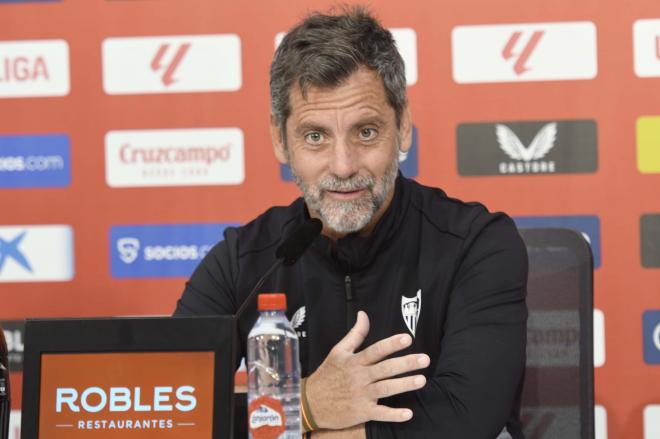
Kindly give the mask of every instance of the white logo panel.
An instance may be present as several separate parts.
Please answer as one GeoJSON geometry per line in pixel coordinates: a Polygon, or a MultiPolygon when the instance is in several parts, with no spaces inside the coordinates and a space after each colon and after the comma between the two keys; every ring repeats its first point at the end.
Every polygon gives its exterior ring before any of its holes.
{"type": "Polygon", "coordinates": [[[204,128],[202,129],[170,129],[156,130],[110,131],[105,135],[106,177],[107,184],[112,187],[183,186],[216,185],[236,185],[244,182],[244,139],[242,130],[238,128],[204,128]]]}
{"type": "Polygon", "coordinates": [[[42,97],[63,96],[68,95],[70,90],[69,46],[65,40],[27,40],[23,41],[0,42],[0,98],[42,97]]]}
{"type": "MultiPolygon", "coordinates": [[[[404,62],[407,86],[411,86],[415,84],[418,78],[417,45],[417,36],[415,30],[411,28],[392,28],[388,30],[391,32],[396,44],[398,50],[404,62]]],[[[275,37],[275,48],[277,48],[286,34],[285,32],[278,32],[275,37]]]]}
{"type": "Polygon", "coordinates": [[[644,418],[644,439],[656,439],[660,438],[660,404],[655,404],[653,405],[648,405],[645,407],[643,416],[644,418]]]}
{"type": "Polygon", "coordinates": [[[234,34],[221,34],[217,35],[196,35],[182,36],[106,38],[102,45],[103,69],[103,86],[106,94],[180,93],[191,92],[235,91],[240,89],[242,84],[241,49],[240,38],[234,34]]]}
{"type": "Polygon", "coordinates": [[[636,75],[640,77],[660,77],[660,19],[645,19],[636,21],[633,25],[634,49],[634,67],[636,75]]]}
{"type": "Polygon", "coordinates": [[[591,21],[576,22],[536,23],[493,25],[480,25],[458,26],[452,30],[452,45],[453,77],[456,83],[480,83],[593,79],[597,74],[597,46],[596,27],[591,21]]]}
{"type": "Polygon", "coordinates": [[[605,363],[606,358],[605,337],[605,322],[604,313],[598,309],[594,309],[593,318],[593,326],[594,348],[593,357],[594,355],[594,367],[602,367],[605,363]]]}
{"type": "Polygon", "coordinates": [[[66,225],[22,226],[0,226],[0,282],[68,281],[74,277],[74,258],[73,231],[71,227],[66,225]]]}
{"type": "Polygon", "coordinates": [[[595,410],[594,414],[595,422],[595,439],[607,439],[607,413],[605,407],[601,405],[595,405],[595,410]]]}
{"type": "Polygon", "coordinates": [[[20,439],[21,435],[21,410],[12,410],[10,414],[9,428],[9,432],[8,439],[20,439]]]}

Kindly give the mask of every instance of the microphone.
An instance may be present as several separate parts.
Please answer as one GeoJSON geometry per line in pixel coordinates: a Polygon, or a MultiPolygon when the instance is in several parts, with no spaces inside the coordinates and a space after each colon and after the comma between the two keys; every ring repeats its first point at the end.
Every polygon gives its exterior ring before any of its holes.
{"type": "Polygon", "coordinates": [[[262,277],[258,281],[236,313],[236,318],[240,318],[243,313],[256,294],[266,281],[278,267],[282,265],[289,266],[293,265],[309,247],[316,238],[321,233],[322,227],[322,223],[319,219],[311,218],[298,226],[276,250],[276,261],[262,277]]]}

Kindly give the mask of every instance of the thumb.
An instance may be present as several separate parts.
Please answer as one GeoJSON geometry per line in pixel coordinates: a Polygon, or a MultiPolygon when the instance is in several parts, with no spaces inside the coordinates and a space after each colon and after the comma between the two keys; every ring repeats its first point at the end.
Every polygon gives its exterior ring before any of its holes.
{"type": "Polygon", "coordinates": [[[336,348],[348,352],[353,353],[361,346],[369,331],[369,320],[367,314],[363,311],[359,311],[357,315],[356,323],[342,340],[336,344],[336,348]]]}

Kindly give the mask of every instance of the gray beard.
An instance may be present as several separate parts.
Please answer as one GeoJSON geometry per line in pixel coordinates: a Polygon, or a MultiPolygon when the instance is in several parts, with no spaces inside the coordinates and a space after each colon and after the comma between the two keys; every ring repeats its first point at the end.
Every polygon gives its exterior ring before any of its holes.
{"type": "Polygon", "coordinates": [[[398,154],[394,158],[379,182],[372,176],[355,175],[345,179],[341,179],[335,175],[330,175],[322,179],[317,185],[309,186],[300,179],[292,166],[291,171],[309,209],[318,213],[325,226],[339,234],[346,234],[360,231],[370,223],[376,213],[380,209],[390,193],[393,190],[399,167],[398,154]],[[359,199],[340,201],[325,196],[325,191],[354,191],[363,189],[367,192],[359,199]]]}

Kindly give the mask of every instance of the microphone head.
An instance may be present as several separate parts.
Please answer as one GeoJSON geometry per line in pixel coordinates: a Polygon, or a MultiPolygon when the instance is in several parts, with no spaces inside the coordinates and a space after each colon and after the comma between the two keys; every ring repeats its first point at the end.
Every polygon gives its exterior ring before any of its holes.
{"type": "Polygon", "coordinates": [[[276,250],[276,257],[283,260],[283,264],[287,266],[293,265],[297,261],[321,232],[322,228],[322,223],[319,219],[311,218],[299,225],[291,234],[276,250]]]}

